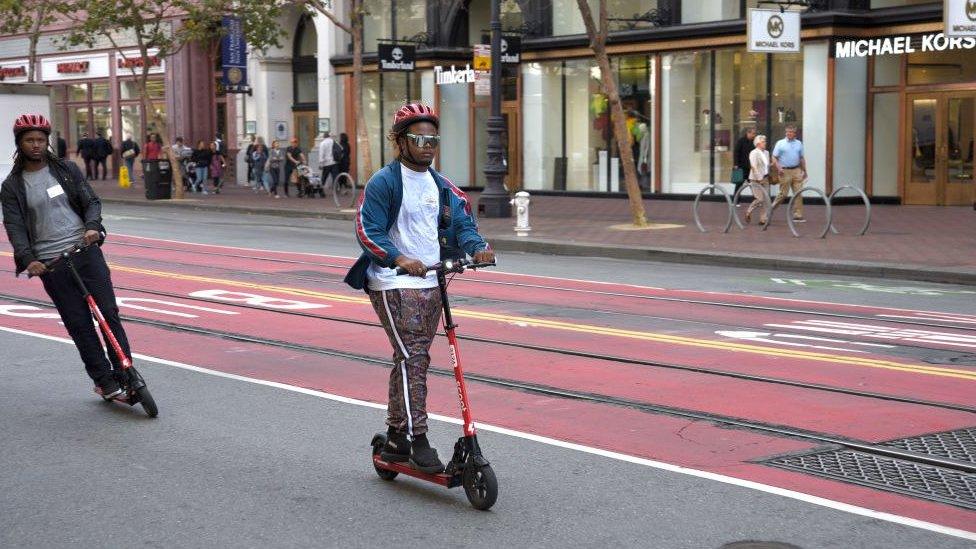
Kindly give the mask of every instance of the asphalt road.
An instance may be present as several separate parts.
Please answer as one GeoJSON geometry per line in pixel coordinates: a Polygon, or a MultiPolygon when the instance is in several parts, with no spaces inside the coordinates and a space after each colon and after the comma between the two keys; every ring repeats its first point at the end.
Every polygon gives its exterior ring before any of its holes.
{"type": "MultiPolygon", "coordinates": [[[[165,547],[384,547],[390,545],[417,547],[575,547],[618,546],[676,548],[709,548],[740,540],[775,540],[806,548],[827,547],[945,548],[973,546],[964,540],[748,489],[491,432],[481,432],[482,443],[500,478],[500,500],[489,513],[471,510],[460,490],[450,491],[407,478],[388,483],[375,476],[368,458],[370,434],[382,426],[383,411],[136,359],[160,404],[160,418],[149,420],[140,409],[103,403],[91,394],[69,344],[6,333],[2,337],[0,436],[0,547],[130,546],[165,547]]],[[[434,421],[431,438],[444,454],[460,428],[434,421]]]]}

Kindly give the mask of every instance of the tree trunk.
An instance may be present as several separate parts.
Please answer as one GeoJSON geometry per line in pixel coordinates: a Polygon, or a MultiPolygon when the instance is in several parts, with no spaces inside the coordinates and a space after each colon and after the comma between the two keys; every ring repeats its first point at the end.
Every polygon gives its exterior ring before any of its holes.
{"type": "Polygon", "coordinates": [[[367,128],[362,105],[362,82],[363,66],[362,62],[363,46],[363,9],[361,0],[353,0],[351,18],[353,49],[353,112],[356,126],[357,148],[360,152],[361,164],[361,173],[357,173],[360,184],[364,184],[372,174],[372,161],[367,128]]]}
{"type": "Polygon", "coordinates": [[[45,17],[46,5],[42,4],[35,14],[36,18],[30,32],[29,42],[28,63],[28,82],[32,83],[35,82],[37,59],[37,46],[40,36],[40,30],[42,22],[45,17]]]}
{"type": "Polygon", "coordinates": [[[598,32],[595,27],[587,0],[576,0],[585,23],[591,46],[601,73],[601,84],[608,96],[614,136],[618,146],[620,159],[623,165],[625,184],[629,200],[633,224],[639,227],[647,226],[647,221],[641,191],[638,184],[636,168],[630,141],[630,136],[627,130],[625,114],[621,102],[617,83],[614,77],[605,46],[608,32],[606,0],[600,0],[600,27],[598,32]]]}

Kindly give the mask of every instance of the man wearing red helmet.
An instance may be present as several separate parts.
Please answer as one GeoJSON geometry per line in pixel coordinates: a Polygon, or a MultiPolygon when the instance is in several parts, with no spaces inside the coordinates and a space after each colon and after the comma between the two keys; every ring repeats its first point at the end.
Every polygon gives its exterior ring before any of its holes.
{"type": "Polygon", "coordinates": [[[438,133],[439,119],[430,107],[421,103],[410,103],[400,108],[395,115],[389,138],[398,151],[398,158],[371,176],[363,192],[356,220],[356,236],[364,252],[344,280],[353,287],[366,290],[393,347],[394,366],[389,381],[388,440],[381,452],[383,460],[409,463],[415,468],[427,473],[439,473],[444,466],[427,440],[426,377],[430,361],[429,350],[440,317],[441,298],[435,273],[427,273],[426,266],[445,259],[471,255],[476,262],[494,262],[494,254],[479,233],[466,195],[445,177],[430,167],[440,139],[438,133]],[[397,266],[412,276],[396,276],[397,266]]]}
{"type": "MultiPolygon", "coordinates": [[[[0,190],[5,229],[13,249],[17,275],[26,270],[30,276],[40,276],[45,289],[57,308],[64,324],[76,345],[89,375],[103,396],[112,397],[123,392],[113,372],[122,370],[114,352],[107,358],[93,324],[90,311],[68,269],[57,269],[49,272],[44,262],[58,257],[61,252],[82,241],[86,245],[101,244],[104,239],[100,200],[76,165],[59,159],[49,146],[50,124],[42,115],[26,114],[18,118],[13,128],[16,146],[13,169],[0,190]]],[[[124,352],[131,357],[128,341],[120,320],[107,264],[98,246],[91,246],[76,256],[75,263],[80,275],[92,294],[124,352]]]]}

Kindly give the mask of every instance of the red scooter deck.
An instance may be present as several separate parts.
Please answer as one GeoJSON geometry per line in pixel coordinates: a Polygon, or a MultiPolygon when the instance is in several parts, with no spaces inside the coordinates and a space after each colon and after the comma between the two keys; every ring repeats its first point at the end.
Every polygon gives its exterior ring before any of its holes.
{"type": "Polygon", "coordinates": [[[373,458],[374,465],[378,468],[396,472],[447,487],[452,487],[459,484],[456,480],[455,476],[451,476],[444,473],[432,474],[425,473],[415,469],[406,464],[401,463],[384,461],[378,455],[374,455],[373,458]]]}

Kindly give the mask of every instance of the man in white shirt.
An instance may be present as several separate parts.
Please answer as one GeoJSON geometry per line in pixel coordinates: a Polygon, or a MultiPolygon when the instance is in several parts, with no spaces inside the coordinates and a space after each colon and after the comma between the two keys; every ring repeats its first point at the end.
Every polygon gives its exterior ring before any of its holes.
{"type": "Polygon", "coordinates": [[[321,180],[324,187],[326,185],[327,179],[330,175],[333,177],[333,183],[337,174],[335,172],[337,165],[333,155],[333,149],[335,145],[335,141],[330,137],[330,133],[327,131],[323,133],[323,139],[319,145],[318,154],[319,165],[322,171],[321,180]]]}

